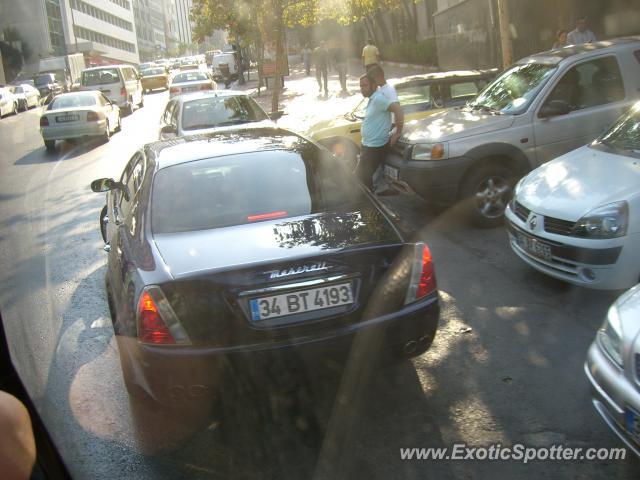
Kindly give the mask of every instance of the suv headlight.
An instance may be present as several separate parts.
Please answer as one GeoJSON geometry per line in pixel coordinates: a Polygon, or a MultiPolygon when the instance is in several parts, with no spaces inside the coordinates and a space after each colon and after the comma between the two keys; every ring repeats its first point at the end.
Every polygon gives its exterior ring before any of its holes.
{"type": "Polygon", "coordinates": [[[628,204],[624,201],[613,203],[594,209],[580,219],[573,228],[572,235],[579,237],[601,239],[606,239],[620,237],[626,235],[628,224],[628,204]]]}
{"type": "Polygon", "coordinates": [[[605,352],[615,363],[621,367],[623,366],[622,353],[622,340],[623,332],[618,309],[615,304],[609,308],[607,316],[603,325],[598,332],[599,343],[601,347],[605,352]]]}
{"type": "Polygon", "coordinates": [[[414,160],[438,160],[447,159],[449,156],[449,148],[447,142],[442,142],[440,143],[424,144],[420,143],[413,146],[411,157],[414,160]]]}

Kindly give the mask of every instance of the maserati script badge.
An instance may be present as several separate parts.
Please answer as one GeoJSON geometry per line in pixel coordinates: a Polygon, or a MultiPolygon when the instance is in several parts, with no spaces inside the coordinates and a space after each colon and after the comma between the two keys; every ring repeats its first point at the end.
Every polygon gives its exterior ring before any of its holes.
{"type": "Polygon", "coordinates": [[[293,267],[281,270],[275,270],[264,272],[268,274],[270,279],[275,279],[280,278],[311,272],[316,272],[329,270],[330,267],[324,261],[295,267],[293,267]]]}

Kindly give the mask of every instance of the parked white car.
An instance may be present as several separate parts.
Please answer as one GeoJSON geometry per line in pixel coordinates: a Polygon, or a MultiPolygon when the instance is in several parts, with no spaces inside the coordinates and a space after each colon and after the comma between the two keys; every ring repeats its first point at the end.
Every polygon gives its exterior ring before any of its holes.
{"type": "Polygon", "coordinates": [[[602,289],[626,289],[640,281],[640,101],[607,131],[593,142],[543,165],[530,173],[517,184],[514,196],[506,211],[511,247],[519,257],[534,268],[553,277],[581,286],[602,289]]]}
{"type": "Polygon", "coordinates": [[[625,444],[632,451],[640,457],[640,386],[638,382],[640,375],[640,321],[640,284],[620,296],[614,303],[609,310],[603,326],[599,329],[595,339],[590,347],[585,365],[585,373],[591,384],[592,402],[597,411],[608,426],[625,444]]]}
{"type": "Polygon", "coordinates": [[[25,111],[30,108],[38,106],[40,101],[40,94],[38,90],[31,86],[27,84],[22,84],[11,87],[13,95],[15,96],[18,102],[18,108],[23,111],[25,111]]]}
{"type": "Polygon", "coordinates": [[[0,117],[4,116],[10,113],[16,114],[18,111],[18,101],[16,97],[12,93],[9,89],[5,88],[0,88],[0,117]]]}
{"type": "Polygon", "coordinates": [[[111,132],[118,132],[121,128],[120,108],[103,94],[97,91],[63,93],[54,98],[40,119],[40,129],[47,152],[55,152],[55,141],[97,136],[102,138],[105,142],[109,141],[111,132]]]}

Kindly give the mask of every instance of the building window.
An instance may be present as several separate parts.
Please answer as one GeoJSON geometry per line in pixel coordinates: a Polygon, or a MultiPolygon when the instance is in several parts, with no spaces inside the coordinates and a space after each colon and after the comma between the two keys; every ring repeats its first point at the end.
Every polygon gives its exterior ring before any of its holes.
{"type": "Polygon", "coordinates": [[[97,32],[82,27],[74,26],[74,33],[76,37],[116,48],[125,51],[136,53],[136,47],[134,44],[120,40],[110,36],[97,32]]]}
{"type": "Polygon", "coordinates": [[[130,23],[112,14],[88,4],[81,0],[72,0],[71,4],[73,9],[77,11],[88,15],[126,30],[133,31],[133,25],[130,23]]]}

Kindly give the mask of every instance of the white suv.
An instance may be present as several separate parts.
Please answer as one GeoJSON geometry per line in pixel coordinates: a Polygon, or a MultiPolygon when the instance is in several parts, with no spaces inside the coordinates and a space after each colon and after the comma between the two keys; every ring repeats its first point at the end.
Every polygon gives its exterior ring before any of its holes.
{"type": "Polygon", "coordinates": [[[386,160],[384,170],[395,186],[418,194],[431,203],[449,205],[462,200],[468,201],[468,211],[479,226],[494,226],[502,223],[505,208],[512,195],[512,186],[519,177],[539,165],[593,140],[640,97],[640,37],[630,37],[543,52],[520,60],[490,84],[466,107],[450,109],[422,120],[407,130],[386,160]]]}

